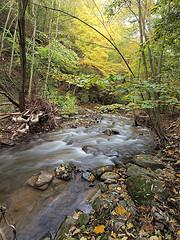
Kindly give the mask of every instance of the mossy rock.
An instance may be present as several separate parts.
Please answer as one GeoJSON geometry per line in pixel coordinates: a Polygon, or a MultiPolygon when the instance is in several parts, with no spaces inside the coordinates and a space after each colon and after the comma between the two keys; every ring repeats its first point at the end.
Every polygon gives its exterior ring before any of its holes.
{"type": "Polygon", "coordinates": [[[145,168],[149,168],[153,170],[159,169],[163,169],[165,166],[163,162],[155,156],[146,154],[139,154],[141,155],[136,155],[132,161],[136,164],[140,166],[141,167],[145,168]]]}
{"type": "Polygon", "coordinates": [[[70,228],[76,224],[76,220],[75,220],[71,217],[66,217],[65,219],[60,226],[58,230],[54,239],[55,240],[64,240],[67,233],[69,232],[70,228]]]}
{"type": "Polygon", "coordinates": [[[140,175],[142,176],[132,176],[128,178],[127,183],[127,189],[132,198],[137,205],[147,205],[145,206],[151,205],[154,197],[155,193],[157,193],[163,189],[163,186],[161,181],[155,180],[147,176],[140,175]]]}
{"type": "Polygon", "coordinates": [[[79,226],[87,225],[89,223],[90,219],[90,218],[89,214],[83,213],[79,216],[78,222],[79,226]]]}
{"type": "Polygon", "coordinates": [[[128,164],[127,172],[127,176],[131,177],[132,176],[139,176],[143,175],[144,176],[148,176],[154,178],[156,178],[157,177],[155,172],[150,169],[146,169],[142,167],[138,166],[134,164],[128,164]]]}

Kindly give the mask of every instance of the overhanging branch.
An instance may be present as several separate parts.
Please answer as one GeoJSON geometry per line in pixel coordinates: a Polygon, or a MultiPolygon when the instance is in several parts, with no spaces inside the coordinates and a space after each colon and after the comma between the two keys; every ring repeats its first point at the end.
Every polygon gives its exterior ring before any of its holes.
{"type": "Polygon", "coordinates": [[[135,76],[130,66],[125,58],[121,52],[113,41],[107,37],[97,29],[96,28],[92,26],[88,23],[76,16],[63,10],[50,7],[49,7],[35,3],[33,3],[33,4],[43,8],[48,9],[53,11],[57,11],[61,13],[77,20],[84,24],[96,32],[109,42],[114,48],[118,53],[123,60],[128,69],[131,73],[134,78],[135,78],[135,76]]]}

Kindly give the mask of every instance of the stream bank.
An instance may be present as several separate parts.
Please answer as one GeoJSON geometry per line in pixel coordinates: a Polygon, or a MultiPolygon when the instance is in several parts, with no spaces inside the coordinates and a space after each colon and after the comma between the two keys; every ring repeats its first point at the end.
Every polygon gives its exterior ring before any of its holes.
{"type": "MultiPolygon", "coordinates": [[[[126,240],[130,239],[147,240],[180,239],[180,233],[179,200],[179,177],[173,167],[164,163],[161,159],[155,156],[142,154],[136,156],[128,163],[123,163],[115,167],[110,173],[108,168],[102,169],[98,184],[99,190],[90,202],[93,210],[89,213],[78,210],[70,217],[68,217],[60,227],[56,235],[53,239],[58,240],[74,240],[78,239],[83,240],[126,240]]],[[[43,238],[47,240],[52,238],[43,238]]]]}
{"type": "MultiPolygon", "coordinates": [[[[133,126],[131,119],[105,114],[98,120],[99,122],[87,128],[83,127],[64,129],[34,137],[28,142],[3,150],[0,159],[1,169],[1,197],[0,202],[6,205],[9,212],[17,229],[17,235],[19,240],[40,239],[48,230],[54,235],[57,230],[58,224],[62,223],[66,215],[72,216],[75,209],[82,209],[75,214],[75,220],[79,220],[79,215],[85,211],[87,222],[80,227],[78,222],[74,230],[70,229],[69,235],[69,239],[118,239],[118,234],[125,234],[120,236],[120,239],[137,239],[137,235],[140,231],[139,226],[143,226],[142,230],[146,232],[148,231],[141,223],[149,220],[138,217],[146,213],[149,217],[149,210],[152,209],[150,202],[153,202],[156,196],[152,191],[156,190],[154,180],[159,183],[159,178],[165,178],[161,182],[173,185],[178,182],[173,169],[169,167],[164,169],[164,163],[159,162],[152,166],[151,162],[154,156],[150,158],[150,161],[142,161],[144,165],[137,164],[138,159],[132,160],[134,155],[152,153],[155,146],[151,133],[148,129],[133,126]],[[37,188],[37,179],[39,185],[39,178],[44,170],[51,171],[65,169],[66,163],[73,163],[79,171],[73,175],[71,180],[66,181],[53,175],[54,178],[44,191],[33,188],[27,185],[27,181],[32,175],[35,176],[35,188],[37,188]],[[100,189],[99,193],[95,195],[94,202],[98,199],[103,200],[99,211],[94,209],[91,213],[91,204],[84,202],[84,200],[91,197],[96,190],[96,186],[100,189]],[[113,221],[117,216],[119,221],[122,216],[125,217],[124,232],[113,230],[108,217],[113,221]],[[146,198],[142,201],[148,201],[147,207],[143,208],[136,204],[144,195],[146,198]],[[126,222],[134,236],[126,234],[126,222]],[[129,206],[133,206],[137,214],[134,215],[129,212],[129,206]],[[108,171],[100,170],[94,172],[94,169],[100,169],[108,165],[108,171]],[[148,197],[145,193],[140,191],[143,185],[147,191],[148,197]],[[107,218],[103,215],[104,207],[108,214],[107,218]],[[140,197],[136,196],[132,190],[136,189],[135,193],[140,192],[140,197]],[[100,216],[102,212],[102,216],[98,222],[94,221],[100,216]],[[132,186],[136,181],[141,186],[132,186]],[[168,182],[166,179],[170,170],[170,176],[168,182]],[[126,188],[128,179],[129,179],[128,192],[126,188]],[[89,178],[91,172],[95,178],[89,178]],[[138,172],[138,177],[131,174],[138,172]],[[103,203],[109,198],[110,203],[103,203]],[[154,168],[150,172],[149,167],[154,168]],[[87,228],[91,230],[87,233],[87,228]]],[[[175,224],[174,231],[177,237],[178,227],[173,217],[175,224]]],[[[143,238],[148,239],[156,228],[143,238]]],[[[175,203],[177,202],[175,197],[171,195],[175,203]]],[[[144,155],[140,155],[142,160],[144,155]]],[[[52,239],[47,237],[47,235],[45,239],[52,239]]],[[[175,189],[175,193],[179,191],[175,189]]],[[[57,235],[57,239],[61,237],[57,235]]],[[[6,230],[7,235],[9,230],[6,230]]]]}

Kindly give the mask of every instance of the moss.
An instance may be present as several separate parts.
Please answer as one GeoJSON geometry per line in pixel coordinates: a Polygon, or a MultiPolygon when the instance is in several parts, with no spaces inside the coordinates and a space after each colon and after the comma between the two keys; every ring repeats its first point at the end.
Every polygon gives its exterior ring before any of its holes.
{"type": "Polygon", "coordinates": [[[146,176],[132,176],[128,178],[127,184],[128,190],[131,196],[136,203],[136,204],[141,205],[151,205],[153,198],[155,193],[152,190],[152,185],[154,185],[154,184],[153,180],[152,180],[146,176]]]}

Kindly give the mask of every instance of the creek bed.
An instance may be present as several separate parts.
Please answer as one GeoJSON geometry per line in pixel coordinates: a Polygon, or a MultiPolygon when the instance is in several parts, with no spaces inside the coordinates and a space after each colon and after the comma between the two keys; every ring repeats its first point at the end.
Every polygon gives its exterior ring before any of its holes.
{"type": "Polygon", "coordinates": [[[83,170],[93,169],[102,166],[109,165],[113,165],[118,162],[124,161],[139,153],[146,153],[150,151],[154,148],[154,141],[149,129],[133,127],[131,119],[106,114],[99,123],[88,128],[83,127],[71,129],[63,129],[32,138],[30,142],[18,145],[8,149],[1,150],[0,159],[0,203],[7,206],[9,215],[9,219],[12,219],[16,226],[18,235],[18,240],[38,240],[48,231],[55,232],[60,224],[64,219],[66,215],[71,215],[74,210],[83,206],[84,201],[93,190],[87,182],[83,181],[78,174],[72,180],[67,182],[60,180],[54,181],[46,191],[41,191],[30,188],[25,183],[29,177],[43,169],[53,169],[61,163],[73,162],[79,168],[83,170]],[[111,129],[115,130],[119,134],[107,134],[111,129]]]}

